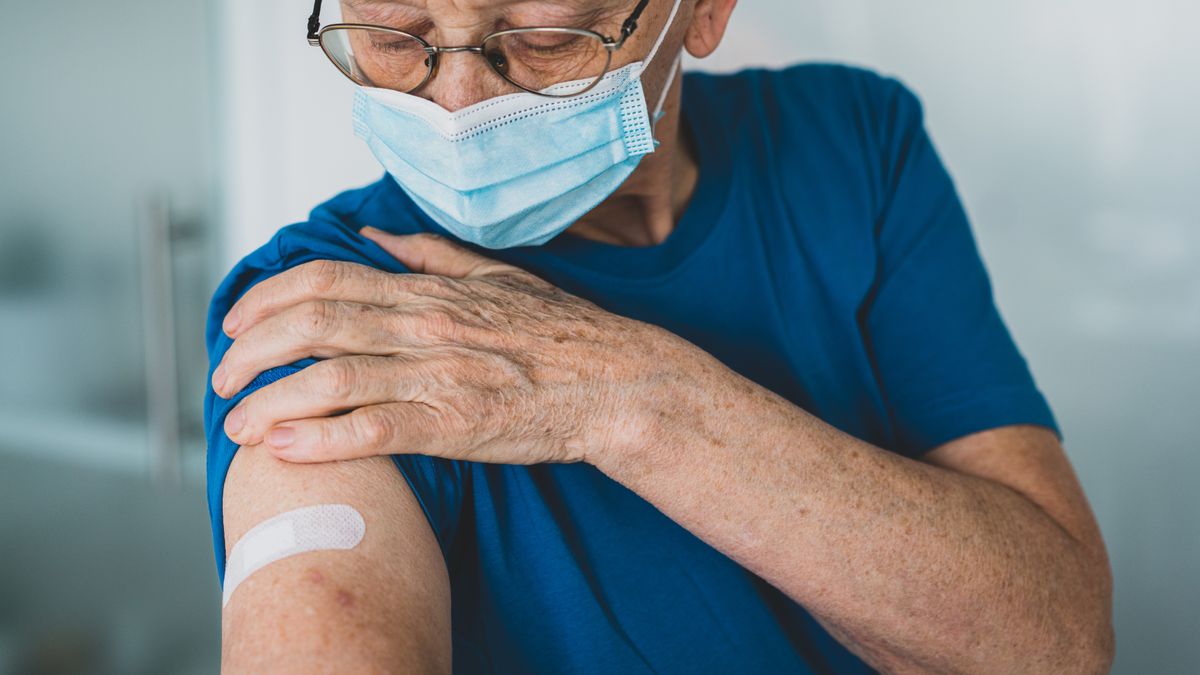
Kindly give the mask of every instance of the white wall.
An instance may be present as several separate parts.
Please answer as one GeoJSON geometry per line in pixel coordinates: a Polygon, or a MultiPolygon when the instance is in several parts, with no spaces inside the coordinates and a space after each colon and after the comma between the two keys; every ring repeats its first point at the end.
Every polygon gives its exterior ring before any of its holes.
{"type": "MultiPolygon", "coordinates": [[[[1191,426],[1200,398],[1200,49],[1194,37],[1200,5],[1186,0],[1091,0],[891,3],[860,0],[746,0],[738,10],[728,42],[704,67],[728,71],[746,64],[780,65],[807,59],[850,61],[898,75],[923,97],[933,135],[958,181],[995,282],[1002,309],[1065,429],[1067,447],[1103,524],[1117,576],[1118,672],[1200,672],[1200,585],[1193,576],[1200,565],[1200,500],[1195,496],[1200,457],[1191,426]]],[[[226,266],[334,192],[376,179],[382,172],[350,130],[350,85],[302,38],[308,3],[301,0],[224,0],[230,95],[223,103],[225,132],[226,266]]]]}
{"type": "MultiPolygon", "coordinates": [[[[305,218],[310,209],[340,191],[379,179],[383,171],[364,145],[352,132],[350,112],[353,84],[334,69],[320,49],[306,44],[304,27],[313,3],[303,0],[220,0],[221,80],[226,93],[221,102],[222,164],[225,177],[223,194],[226,226],[222,266],[226,271],[237,259],[266,242],[279,227],[305,218]]],[[[331,17],[338,2],[326,2],[331,17]]]]}

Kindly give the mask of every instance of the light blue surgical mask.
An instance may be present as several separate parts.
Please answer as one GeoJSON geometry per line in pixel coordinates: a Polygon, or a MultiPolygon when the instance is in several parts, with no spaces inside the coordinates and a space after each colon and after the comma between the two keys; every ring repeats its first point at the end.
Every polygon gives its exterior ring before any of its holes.
{"type": "MultiPolygon", "coordinates": [[[[675,17],[681,0],[676,0],[669,17],[647,58],[606,74],[589,92],[566,98],[549,98],[526,92],[495,97],[452,113],[427,99],[383,88],[359,87],[354,104],[355,131],[414,202],[440,226],[462,240],[493,249],[545,244],[611,195],[632,173],[643,157],[656,149],[653,130],[680,66],[677,57],[651,118],[640,77],[659,49],[675,17]]],[[[569,91],[580,83],[564,83],[551,88],[569,91]]]]}

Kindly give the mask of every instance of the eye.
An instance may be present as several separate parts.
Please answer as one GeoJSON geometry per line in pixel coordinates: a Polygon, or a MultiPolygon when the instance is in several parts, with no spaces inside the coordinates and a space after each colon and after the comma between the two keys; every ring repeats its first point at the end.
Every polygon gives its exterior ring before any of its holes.
{"type": "Polygon", "coordinates": [[[519,49],[534,53],[545,54],[559,53],[572,50],[584,40],[580,35],[562,32],[531,32],[518,34],[513,46],[519,49]]]}

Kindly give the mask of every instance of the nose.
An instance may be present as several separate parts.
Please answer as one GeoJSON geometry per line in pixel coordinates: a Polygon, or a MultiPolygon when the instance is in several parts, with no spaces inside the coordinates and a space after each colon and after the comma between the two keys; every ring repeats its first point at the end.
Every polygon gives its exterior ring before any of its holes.
{"type": "Polygon", "coordinates": [[[435,56],[437,65],[432,78],[418,94],[453,112],[490,98],[520,90],[499,76],[486,62],[478,51],[467,48],[452,48],[443,50],[435,56]]]}

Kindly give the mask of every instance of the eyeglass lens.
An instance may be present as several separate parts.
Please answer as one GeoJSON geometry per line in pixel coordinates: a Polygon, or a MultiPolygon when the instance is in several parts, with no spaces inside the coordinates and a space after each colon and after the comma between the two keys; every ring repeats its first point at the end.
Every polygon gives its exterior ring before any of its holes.
{"type": "MultiPolygon", "coordinates": [[[[497,73],[517,86],[533,91],[540,91],[553,87],[555,96],[568,96],[587,89],[607,71],[610,54],[603,41],[595,34],[583,30],[550,28],[530,28],[503,32],[489,37],[482,46],[483,56],[497,73]]],[[[379,28],[333,26],[321,33],[321,47],[343,73],[359,84],[408,92],[418,87],[429,77],[432,59],[420,41],[403,33],[379,28]]]]}

